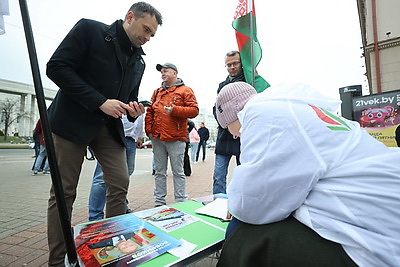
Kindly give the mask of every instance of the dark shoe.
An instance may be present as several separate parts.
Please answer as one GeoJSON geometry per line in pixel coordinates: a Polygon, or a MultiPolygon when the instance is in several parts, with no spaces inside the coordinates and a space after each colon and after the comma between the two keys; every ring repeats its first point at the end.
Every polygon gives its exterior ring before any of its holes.
{"type": "Polygon", "coordinates": [[[152,173],[152,175],[155,175],[156,172],[153,168],[152,173]]]}
{"type": "Polygon", "coordinates": [[[127,214],[134,212],[132,210],[128,208],[126,211],[126,215],[127,214]]]}

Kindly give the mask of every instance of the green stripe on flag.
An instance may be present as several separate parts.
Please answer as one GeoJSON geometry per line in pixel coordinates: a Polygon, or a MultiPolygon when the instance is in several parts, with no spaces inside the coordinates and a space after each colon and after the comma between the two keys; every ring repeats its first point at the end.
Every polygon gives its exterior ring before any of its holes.
{"type": "MultiPolygon", "coordinates": [[[[245,15],[236,19],[232,23],[232,27],[238,32],[246,36],[240,36],[242,43],[244,43],[243,47],[239,47],[244,74],[247,82],[251,85],[252,77],[252,66],[251,55],[250,22],[251,21],[250,16],[253,16],[252,20],[253,22],[253,45],[254,67],[255,71],[262,57],[262,50],[257,38],[256,22],[256,18],[251,12],[245,15]],[[247,35],[247,40],[245,39],[247,35]]],[[[254,87],[258,93],[263,91],[271,85],[256,72],[255,75],[254,87]]]]}

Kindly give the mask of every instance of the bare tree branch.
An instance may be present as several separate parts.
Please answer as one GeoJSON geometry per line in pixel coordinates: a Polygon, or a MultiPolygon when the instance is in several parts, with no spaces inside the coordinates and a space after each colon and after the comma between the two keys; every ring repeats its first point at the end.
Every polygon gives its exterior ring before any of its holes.
{"type": "Polygon", "coordinates": [[[8,135],[8,131],[10,127],[14,122],[18,122],[20,119],[25,118],[30,118],[30,116],[28,112],[26,112],[20,113],[20,104],[18,99],[11,99],[7,98],[3,101],[0,101],[1,119],[0,121],[1,125],[4,125],[4,139],[5,141],[8,135]]]}

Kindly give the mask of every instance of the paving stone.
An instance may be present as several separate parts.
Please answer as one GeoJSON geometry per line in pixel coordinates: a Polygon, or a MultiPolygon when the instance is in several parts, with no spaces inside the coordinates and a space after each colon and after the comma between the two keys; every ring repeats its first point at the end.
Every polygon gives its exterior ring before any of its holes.
{"type": "Polygon", "coordinates": [[[8,255],[1,253],[0,256],[0,266],[5,267],[12,266],[12,263],[19,258],[17,257],[12,255],[8,255]]]}

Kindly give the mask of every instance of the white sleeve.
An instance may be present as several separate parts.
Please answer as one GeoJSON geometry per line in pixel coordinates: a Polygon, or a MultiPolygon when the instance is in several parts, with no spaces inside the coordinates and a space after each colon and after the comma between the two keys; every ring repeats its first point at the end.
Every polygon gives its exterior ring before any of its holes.
{"type": "Polygon", "coordinates": [[[240,220],[252,224],[264,224],[279,221],[285,218],[305,202],[306,197],[313,186],[321,176],[325,169],[308,138],[299,124],[294,113],[281,103],[268,107],[257,105],[247,108],[241,120],[242,125],[240,166],[235,168],[232,180],[228,187],[228,207],[231,214],[240,220]]]}
{"type": "Polygon", "coordinates": [[[144,115],[140,115],[142,116],[139,116],[135,122],[137,123],[135,130],[135,134],[134,134],[136,138],[135,137],[136,142],[138,139],[143,137],[144,126],[143,123],[144,119],[144,115]]]}

